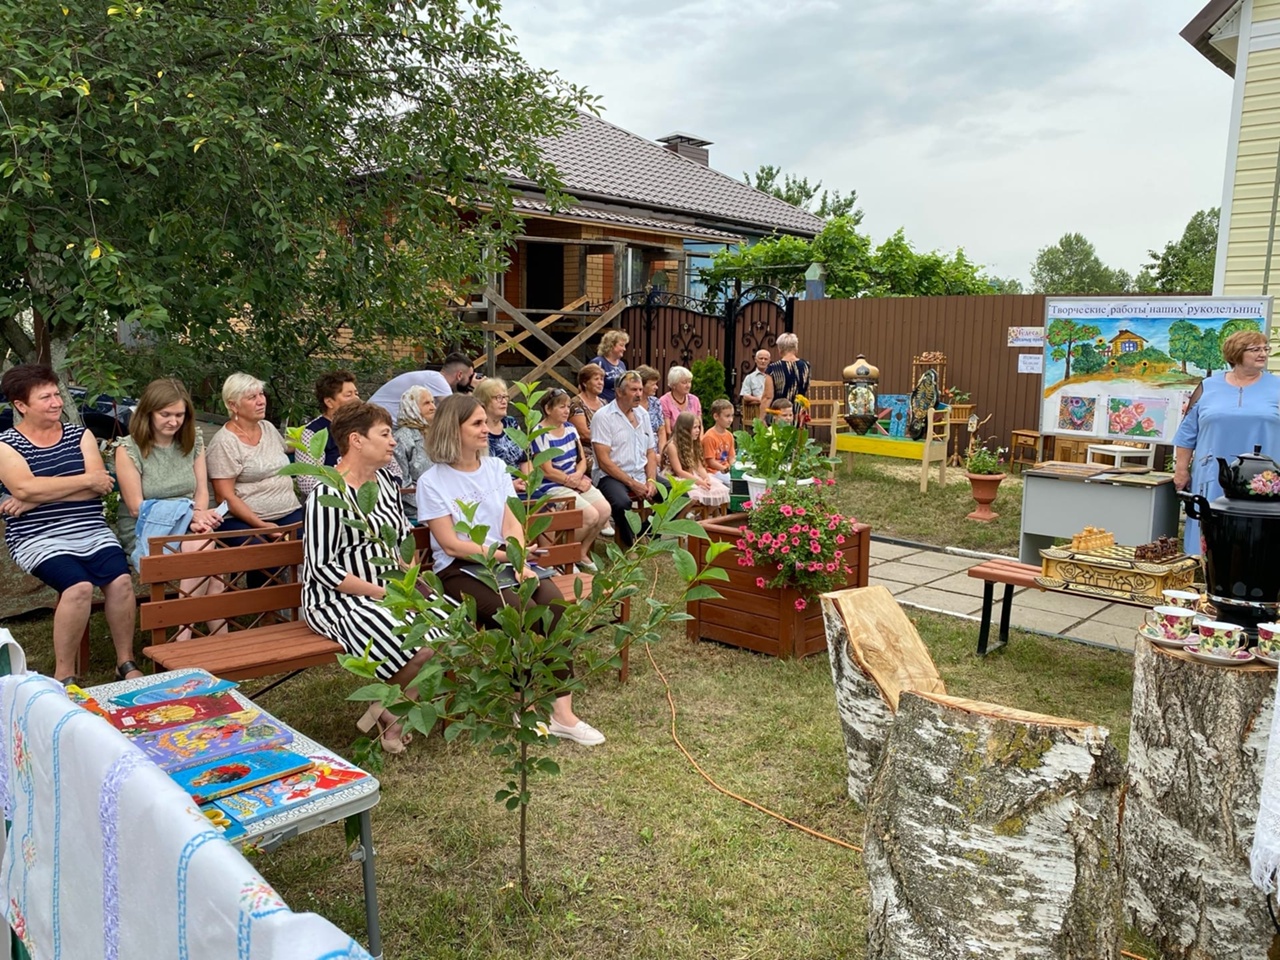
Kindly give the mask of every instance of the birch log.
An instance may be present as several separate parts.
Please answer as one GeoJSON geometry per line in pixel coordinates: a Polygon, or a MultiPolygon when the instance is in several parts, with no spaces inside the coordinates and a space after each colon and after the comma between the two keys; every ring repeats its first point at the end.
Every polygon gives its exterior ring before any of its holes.
{"type": "Polygon", "coordinates": [[[865,805],[866,791],[871,781],[903,689],[945,694],[945,688],[928,652],[910,620],[888,590],[881,585],[828,593],[821,598],[837,707],[846,748],[848,795],[860,805],[865,805]]]}
{"type": "Polygon", "coordinates": [[[1276,672],[1269,668],[1206,665],[1181,652],[1161,649],[1140,638],[1136,646],[1127,792],[1122,830],[1126,879],[1125,904],[1128,920],[1160,947],[1167,960],[1207,960],[1211,958],[1265,958],[1277,943],[1262,893],[1251,882],[1249,861],[1272,718],[1276,672]]]}
{"type": "Polygon", "coordinates": [[[870,960],[946,960],[953,958],[1053,958],[1057,960],[1103,960],[1119,956],[1122,886],[1118,845],[1119,797],[1124,771],[1105,728],[947,696],[903,693],[868,799],[865,860],[870,890],[868,937],[870,960]]]}

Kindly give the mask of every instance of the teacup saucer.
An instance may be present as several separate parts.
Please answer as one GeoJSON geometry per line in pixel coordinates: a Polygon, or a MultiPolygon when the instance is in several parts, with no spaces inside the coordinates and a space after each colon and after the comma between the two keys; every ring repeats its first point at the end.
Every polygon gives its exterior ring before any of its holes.
{"type": "Polygon", "coordinates": [[[1280,656],[1273,656],[1269,654],[1265,654],[1256,648],[1254,650],[1255,659],[1262,663],[1280,668],[1280,656]]]}
{"type": "Polygon", "coordinates": [[[1190,644],[1185,647],[1186,652],[1194,659],[1203,662],[1218,665],[1242,665],[1253,661],[1255,657],[1253,652],[1244,648],[1239,648],[1229,653],[1221,653],[1205,651],[1201,651],[1198,645],[1190,644]]]}
{"type": "Polygon", "coordinates": [[[1143,624],[1138,629],[1138,633],[1145,639],[1157,646],[1169,649],[1184,649],[1191,638],[1173,639],[1165,637],[1162,633],[1152,628],[1147,624],[1143,624]]]}

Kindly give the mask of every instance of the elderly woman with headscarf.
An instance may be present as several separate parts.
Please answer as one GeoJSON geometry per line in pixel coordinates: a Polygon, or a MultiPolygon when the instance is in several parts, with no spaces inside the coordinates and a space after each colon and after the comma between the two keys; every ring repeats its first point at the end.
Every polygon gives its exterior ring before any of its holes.
{"type": "Polygon", "coordinates": [[[426,451],[425,444],[428,430],[435,416],[436,406],[435,396],[427,386],[416,385],[410,387],[401,395],[394,433],[395,446],[394,458],[404,485],[401,489],[401,501],[408,519],[416,524],[416,484],[421,475],[433,465],[426,451]]]}

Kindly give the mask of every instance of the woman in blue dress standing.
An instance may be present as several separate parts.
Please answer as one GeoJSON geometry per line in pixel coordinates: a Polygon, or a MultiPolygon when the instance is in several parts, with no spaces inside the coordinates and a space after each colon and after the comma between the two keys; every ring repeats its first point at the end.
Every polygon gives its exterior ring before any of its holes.
{"type": "MultiPolygon", "coordinates": [[[[1218,456],[1229,460],[1258,446],[1266,456],[1280,459],[1280,379],[1266,371],[1269,349],[1266,337],[1259,331],[1241,331],[1227,337],[1222,346],[1222,357],[1231,366],[1225,375],[1206,377],[1193,395],[1187,412],[1175,436],[1175,487],[1202,495],[1211,501],[1224,494],[1218,480],[1218,456]]],[[[1186,519],[1184,549],[1189,554],[1203,553],[1199,521],[1186,519]]]]}

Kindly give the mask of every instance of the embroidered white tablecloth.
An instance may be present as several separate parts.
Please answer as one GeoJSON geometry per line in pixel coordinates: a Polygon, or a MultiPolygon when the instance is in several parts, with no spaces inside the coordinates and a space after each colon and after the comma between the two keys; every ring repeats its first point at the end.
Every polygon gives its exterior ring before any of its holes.
{"type": "Polygon", "coordinates": [[[72,704],[55,681],[29,674],[0,677],[0,798],[11,824],[0,869],[0,883],[7,919],[35,959],[54,958],[236,960],[334,960],[369,957],[366,951],[346,934],[318,915],[294,913],[234,847],[222,840],[186,793],[106,721],[72,704]]]}

